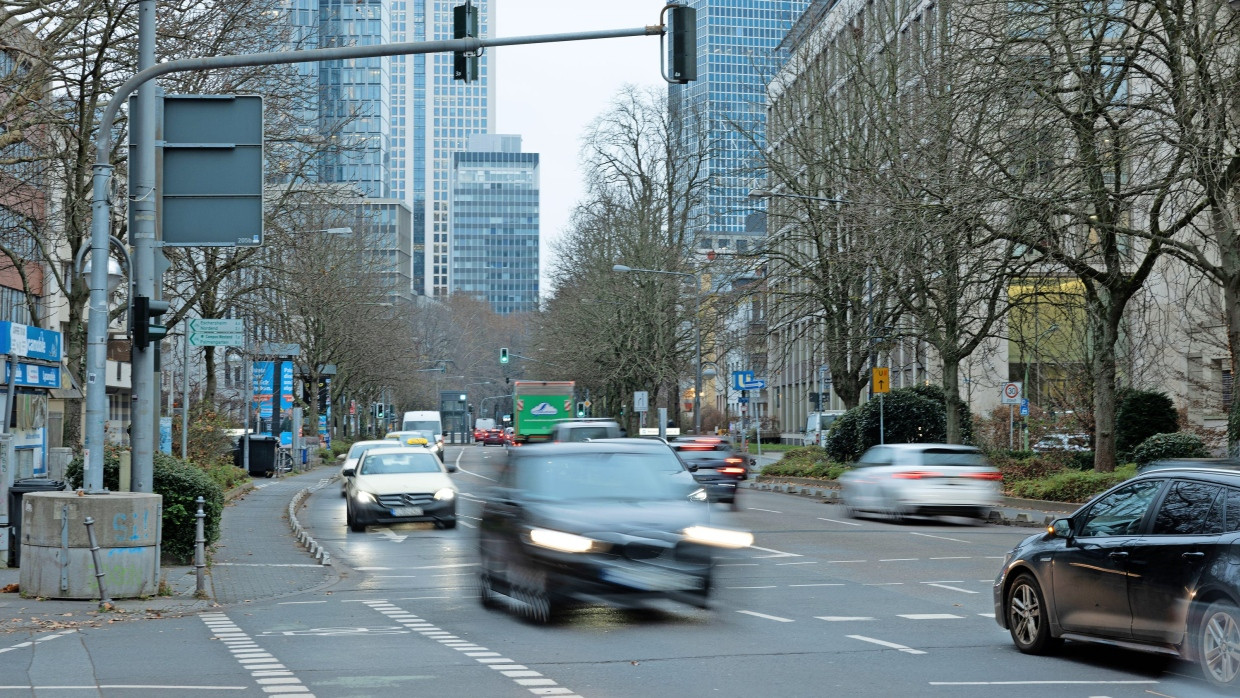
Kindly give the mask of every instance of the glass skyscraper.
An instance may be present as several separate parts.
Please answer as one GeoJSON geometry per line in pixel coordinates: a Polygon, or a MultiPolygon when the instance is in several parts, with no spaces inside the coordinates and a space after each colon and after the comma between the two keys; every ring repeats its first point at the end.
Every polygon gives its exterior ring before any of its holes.
{"type": "Polygon", "coordinates": [[[766,206],[747,197],[762,168],[761,154],[747,134],[754,135],[760,147],[764,146],[766,85],[779,65],[775,51],[784,36],[809,4],[807,0],[690,0],[686,3],[697,10],[697,81],[669,87],[669,104],[675,113],[696,123],[698,132],[707,140],[710,184],[706,209],[694,213],[698,224],[697,247],[708,249],[748,248],[750,236],[765,234],[764,216],[756,214],[766,206]]]}
{"type": "MultiPolygon", "coordinates": [[[[447,53],[391,57],[392,91],[391,113],[392,139],[391,176],[392,196],[407,202],[413,213],[413,272],[415,293],[441,297],[450,293],[451,173],[453,154],[466,148],[471,134],[486,134],[494,123],[494,102],[489,55],[485,51],[479,58],[479,80],[468,83],[453,80],[453,56],[447,53]]],[[[464,0],[385,0],[391,4],[393,42],[453,39],[453,8],[464,0]]],[[[474,0],[473,4],[478,10],[480,35],[491,36],[491,0],[474,0]]]]}
{"type": "Polygon", "coordinates": [[[451,257],[450,284],[452,293],[463,293],[488,302],[497,314],[537,311],[539,299],[539,154],[521,152],[521,137],[513,135],[475,135],[470,138],[468,150],[454,153],[451,174],[451,257]]]}

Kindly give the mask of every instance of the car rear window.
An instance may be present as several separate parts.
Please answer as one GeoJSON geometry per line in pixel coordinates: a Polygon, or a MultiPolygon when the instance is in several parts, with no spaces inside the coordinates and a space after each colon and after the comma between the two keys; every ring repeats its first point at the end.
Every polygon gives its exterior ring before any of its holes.
{"type": "Polygon", "coordinates": [[[356,444],[350,447],[346,458],[351,459],[355,459],[360,458],[361,455],[367,451],[377,447],[389,448],[393,445],[389,442],[378,444],[356,444]]]}
{"type": "Polygon", "coordinates": [[[567,442],[583,442],[589,439],[596,439],[613,438],[619,435],[614,429],[604,426],[592,426],[588,427],[575,427],[565,429],[560,440],[567,442]]]}
{"type": "Polygon", "coordinates": [[[542,497],[571,500],[590,499],[633,499],[650,500],[683,498],[692,482],[683,479],[686,473],[678,460],[671,454],[658,454],[646,449],[642,452],[585,453],[530,456],[515,462],[516,482],[520,488],[542,497]]]}
{"type": "Polygon", "coordinates": [[[679,456],[686,461],[703,460],[719,460],[726,457],[726,452],[712,450],[690,449],[678,449],[677,450],[679,456]]]}
{"type": "Polygon", "coordinates": [[[947,466],[990,467],[990,463],[982,452],[951,449],[928,449],[922,452],[922,464],[940,467],[947,466]]]}

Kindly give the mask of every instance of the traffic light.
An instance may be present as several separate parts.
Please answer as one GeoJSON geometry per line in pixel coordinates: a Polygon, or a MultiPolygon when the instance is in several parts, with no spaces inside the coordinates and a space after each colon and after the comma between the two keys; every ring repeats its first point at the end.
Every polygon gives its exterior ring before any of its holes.
{"type": "Polygon", "coordinates": [[[135,296],[132,305],[132,338],[134,347],[144,351],[152,344],[157,344],[167,336],[167,329],[158,318],[169,310],[169,305],[168,301],[153,300],[145,296],[135,296]]]}
{"type": "Polygon", "coordinates": [[[585,405],[583,401],[577,401],[576,404],[576,416],[579,418],[583,418],[585,415],[585,405]]]}
{"type": "Polygon", "coordinates": [[[669,68],[667,78],[669,82],[683,84],[697,80],[696,21],[696,12],[694,8],[682,5],[670,5],[665,8],[668,12],[667,16],[670,27],[668,34],[668,44],[669,68]]]}
{"type": "MultiPolygon", "coordinates": [[[[453,11],[454,19],[453,39],[478,38],[478,9],[467,0],[466,4],[454,7],[453,11]]],[[[470,52],[456,51],[453,55],[453,79],[468,82],[478,80],[478,59],[476,53],[470,52]]]]}
{"type": "Polygon", "coordinates": [[[500,348],[500,364],[509,364],[509,355],[508,348],[500,348]]]}
{"type": "Polygon", "coordinates": [[[385,413],[385,407],[383,403],[376,403],[375,410],[377,420],[380,420],[384,419],[385,413]]]}

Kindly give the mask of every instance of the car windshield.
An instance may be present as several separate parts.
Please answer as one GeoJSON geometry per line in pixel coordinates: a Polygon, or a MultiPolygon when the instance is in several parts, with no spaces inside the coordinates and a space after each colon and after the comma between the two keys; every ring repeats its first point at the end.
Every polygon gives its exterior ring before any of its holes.
{"type": "Polygon", "coordinates": [[[430,420],[410,420],[404,422],[403,426],[405,431],[419,431],[433,434],[438,428],[438,423],[430,420]]]}
{"type": "Polygon", "coordinates": [[[671,454],[620,452],[600,453],[599,452],[532,456],[521,459],[517,468],[517,481],[519,486],[530,493],[542,497],[571,500],[594,499],[613,499],[666,500],[683,498],[692,484],[681,478],[685,472],[679,461],[671,454]]]}
{"type": "Polygon", "coordinates": [[[392,453],[371,456],[363,460],[361,466],[361,474],[366,475],[393,474],[429,473],[440,472],[438,459],[431,453],[392,453]]]}
{"type": "Polygon", "coordinates": [[[589,439],[602,439],[614,436],[611,428],[604,426],[590,426],[586,427],[574,427],[565,429],[562,434],[560,440],[566,442],[583,442],[589,439]]]}
{"type": "Polygon", "coordinates": [[[351,446],[346,457],[348,459],[354,460],[359,459],[361,455],[367,451],[377,447],[391,448],[391,443],[373,443],[371,444],[356,444],[351,446]]]}
{"type": "Polygon", "coordinates": [[[990,464],[983,453],[973,451],[950,449],[928,449],[922,452],[922,464],[936,466],[954,466],[989,467],[990,464]]]}

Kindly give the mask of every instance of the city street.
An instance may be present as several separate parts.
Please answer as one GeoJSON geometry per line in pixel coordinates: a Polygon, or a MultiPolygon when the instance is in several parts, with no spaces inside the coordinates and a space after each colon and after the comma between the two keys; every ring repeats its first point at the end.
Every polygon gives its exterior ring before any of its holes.
{"type": "Polygon", "coordinates": [[[719,564],[714,608],[706,611],[671,605],[649,612],[627,612],[594,607],[571,611],[547,627],[536,626],[504,611],[484,610],[474,597],[476,503],[506,455],[503,448],[470,445],[446,450],[461,470],[453,476],[462,493],[459,528],[438,531],[427,525],[372,527],[364,534],[348,533],[338,487],[327,486],[314,493],[299,516],[344,573],[342,582],[313,592],[215,608],[193,616],[0,637],[0,695],[78,695],[74,688],[104,696],[145,696],[202,692],[245,695],[292,694],[326,696],[417,695],[454,696],[903,696],[1214,696],[1193,665],[1152,655],[1069,643],[1058,657],[1020,655],[993,619],[991,584],[1005,552],[1034,529],[926,521],[902,524],[845,518],[838,507],[791,495],[746,491],[738,513],[716,504],[719,522],[755,532],[754,548],[728,552],[719,564]]]}

